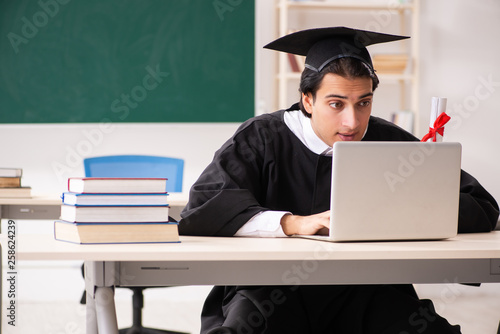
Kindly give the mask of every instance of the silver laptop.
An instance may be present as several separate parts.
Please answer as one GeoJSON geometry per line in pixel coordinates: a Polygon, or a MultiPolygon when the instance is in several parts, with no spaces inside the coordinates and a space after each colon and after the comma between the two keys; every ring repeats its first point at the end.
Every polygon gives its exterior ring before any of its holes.
{"type": "Polygon", "coordinates": [[[333,148],[332,165],[331,212],[329,236],[302,236],[331,241],[415,240],[446,239],[457,235],[461,158],[461,145],[457,143],[389,142],[336,142],[333,148]]]}

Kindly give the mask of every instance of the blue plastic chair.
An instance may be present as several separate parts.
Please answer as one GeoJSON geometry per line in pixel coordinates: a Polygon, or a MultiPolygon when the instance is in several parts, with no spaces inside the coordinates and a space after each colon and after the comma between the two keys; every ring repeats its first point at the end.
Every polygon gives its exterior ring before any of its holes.
{"type": "Polygon", "coordinates": [[[115,155],[111,156],[104,156],[88,158],[84,159],[85,177],[151,177],[168,178],[166,189],[167,192],[182,192],[183,173],[184,163],[184,159],[157,156],[137,155],[115,155]]]}
{"type": "MultiPolygon", "coordinates": [[[[182,192],[182,188],[184,161],[183,159],[156,156],[136,155],[116,155],[112,156],[107,156],[93,157],[84,159],[85,177],[155,177],[168,179],[166,187],[166,192],[182,192]]],[[[146,287],[129,287],[133,292],[133,324],[131,328],[124,329],[120,329],[119,334],[125,334],[132,333],[151,334],[155,333],[170,334],[187,334],[179,332],[148,328],[144,328],[142,325],[143,291],[146,287]]]]}

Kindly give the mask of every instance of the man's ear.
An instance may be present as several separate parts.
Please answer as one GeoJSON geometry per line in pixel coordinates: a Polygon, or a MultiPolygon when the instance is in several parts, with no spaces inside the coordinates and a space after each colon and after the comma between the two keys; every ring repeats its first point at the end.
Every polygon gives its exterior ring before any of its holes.
{"type": "Polygon", "coordinates": [[[310,114],[314,113],[313,112],[313,107],[314,103],[313,98],[311,93],[306,94],[302,93],[302,103],[306,111],[310,114]]]}

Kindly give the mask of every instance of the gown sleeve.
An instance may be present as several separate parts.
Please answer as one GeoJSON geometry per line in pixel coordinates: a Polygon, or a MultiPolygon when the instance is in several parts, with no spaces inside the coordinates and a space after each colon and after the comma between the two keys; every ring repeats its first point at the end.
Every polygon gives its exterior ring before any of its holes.
{"type": "Polygon", "coordinates": [[[237,131],[234,136],[230,139],[216,152],[213,160],[206,168],[190,190],[189,201],[181,214],[181,220],[179,224],[179,233],[185,235],[224,236],[232,236],[250,219],[259,212],[267,210],[259,204],[257,196],[261,191],[260,187],[261,167],[263,163],[263,156],[262,151],[266,148],[265,137],[261,137],[254,122],[246,122],[237,131]]]}
{"type": "Polygon", "coordinates": [[[459,211],[459,221],[458,232],[461,233],[484,232],[492,231],[496,226],[499,215],[499,208],[497,203],[493,197],[486,191],[476,179],[466,172],[462,170],[461,177],[459,211]]]}

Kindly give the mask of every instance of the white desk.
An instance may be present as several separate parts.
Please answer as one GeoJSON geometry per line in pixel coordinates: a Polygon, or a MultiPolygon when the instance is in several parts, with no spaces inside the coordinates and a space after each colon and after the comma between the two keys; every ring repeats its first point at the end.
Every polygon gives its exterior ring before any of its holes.
{"type": "Polygon", "coordinates": [[[350,243],[334,243],[292,238],[275,239],[237,238],[181,237],[182,244],[78,245],[56,241],[48,236],[20,235],[18,241],[18,260],[84,260],[86,265],[86,286],[88,298],[87,311],[87,333],[117,334],[117,326],[112,286],[211,285],[271,285],[326,284],[405,283],[451,283],[500,282],[500,231],[484,234],[465,234],[446,241],[350,243]]]}

